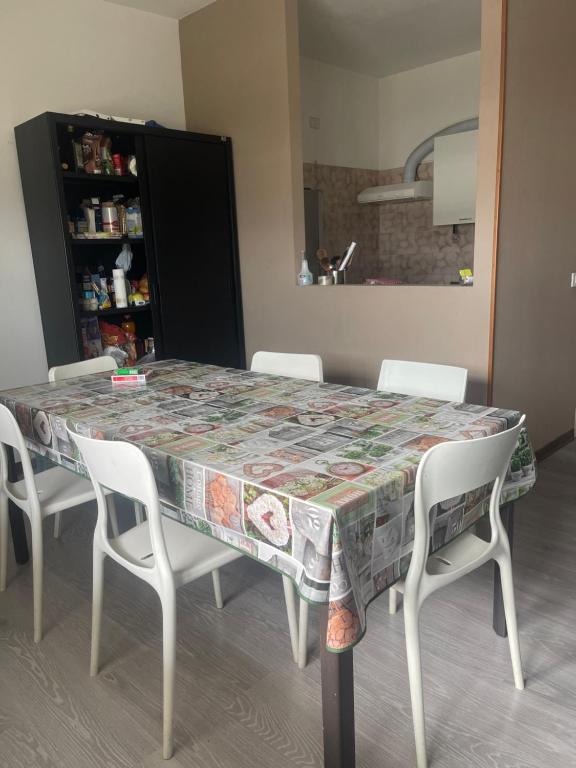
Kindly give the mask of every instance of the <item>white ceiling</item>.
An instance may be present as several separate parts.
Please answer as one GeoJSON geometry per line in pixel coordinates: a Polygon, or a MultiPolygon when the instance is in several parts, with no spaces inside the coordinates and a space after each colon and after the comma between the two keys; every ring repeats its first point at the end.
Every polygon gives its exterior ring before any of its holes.
{"type": "MultiPolygon", "coordinates": [[[[307,57],[355,71],[379,77],[414,68],[480,49],[480,16],[481,0],[289,0],[299,4],[301,54],[307,57]]],[[[177,19],[182,18],[210,4],[216,0],[105,0],[110,2],[177,19]]]]}
{"type": "Polygon", "coordinates": [[[480,22],[481,0],[299,0],[301,54],[304,56],[365,74],[381,77],[480,49],[480,22]]]}
{"type": "Polygon", "coordinates": [[[105,0],[108,2],[158,14],[163,16],[180,19],[214,2],[214,0],[105,0]]]}

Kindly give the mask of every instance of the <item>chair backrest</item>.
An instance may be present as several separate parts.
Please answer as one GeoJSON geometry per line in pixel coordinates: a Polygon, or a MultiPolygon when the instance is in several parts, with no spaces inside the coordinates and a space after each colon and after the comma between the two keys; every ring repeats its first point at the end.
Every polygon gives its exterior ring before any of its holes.
{"type": "Polygon", "coordinates": [[[490,505],[490,519],[493,535],[498,524],[500,496],[512,455],[518,443],[519,434],[525,423],[524,415],[517,425],[502,432],[486,437],[468,440],[443,442],[433,447],[426,452],[418,467],[415,484],[414,511],[415,532],[412,559],[416,571],[424,568],[428,556],[430,540],[430,511],[436,505],[493,483],[490,505]]]}
{"type": "Polygon", "coordinates": [[[0,403],[0,490],[4,491],[12,501],[31,515],[36,508],[39,512],[39,503],[34,478],[34,472],[28,451],[19,426],[12,412],[5,406],[0,403]],[[26,492],[26,497],[18,496],[8,478],[8,458],[5,447],[15,449],[19,455],[23,473],[26,492]]]}
{"type": "Polygon", "coordinates": [[[301,354],[258,351],[252,356],[251,371],[308,380],[323,383],[323,366],[321,357],[314,354],[301,354]]]}
{"type": "Polygon", "coordinates": [[[427,397],[455,402],[464,402],[466,390],[468,371],[464,368],[452,366],[408,361],[390,360],[383,360],[378,383],[378,390],[422,397],[427,397]]]}
{"type": "Polygon", "coordinates": [[[49,369],[48,376],[50,382],[55,382],[91,374],[115,370],[118,366],[114,358],[110,356],[101,356],[87,360],[60,366],[56,366],[49,369]]]}
{"type": "Polygon", "coordinates": [[[141,573],[152,570],[146,563],[137,563],[127,559],[108,537],[106,497],[103,488],[117,492],[143,504],[147,509],[151,548],[154,556],[153,568],[158,568],[163,575],[170,577],[172,572],[168,556],[162,527],[160,506],[156,483],[149,461],[141,450],[134,445],[126,442],[95,439],[78,434],[68,429],[68,433],[77,446],[93,483],[98,505],[98,517],[96,535],[100,536],[100,543],[106,552],[130,570],[141,573]]]}

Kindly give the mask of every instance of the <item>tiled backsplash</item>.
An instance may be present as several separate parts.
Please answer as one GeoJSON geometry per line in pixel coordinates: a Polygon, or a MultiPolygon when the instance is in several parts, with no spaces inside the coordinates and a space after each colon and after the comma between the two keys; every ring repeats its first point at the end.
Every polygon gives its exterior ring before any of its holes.
{"type": "MultiPolygon", "coordinates": [[[[323,227],[324,236],[322,245],[332,255],[342,253],[352,239],[356,239],[360,247],[348,276],[348,283],[362,283],[369,278],[390,278],[413,284],[446,284],[458,280],[458,269],[473,267],[474,224],[459,225],[455,237],[451,226],[432,226],[432,200],[409,203],[358,204],[356,199],[359,192],[366,187],[402,182],[402,169],[380,171],[304,163],[304,186],[322,191],[323,227]]],[[[433,179],[433,163],[422,163],[417,176],[421,179],[433,179]]]]}

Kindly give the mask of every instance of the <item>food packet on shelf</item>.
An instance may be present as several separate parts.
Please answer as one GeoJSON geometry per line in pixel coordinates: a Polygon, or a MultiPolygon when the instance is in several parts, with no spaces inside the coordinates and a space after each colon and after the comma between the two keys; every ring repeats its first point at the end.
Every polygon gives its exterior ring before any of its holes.
{"type": "Polygon", "coordinates": [[[83,317],[81,320],[81,332],[83,347],[84,358],[89,359],[102,356],[102,344],[100,331],[97,317],[83,317]]]}
{"type": "Polygon", "coordinates": [[[118,347],[126,353],[127,357],[125,364],[129,366],[134,365],[137,359],[136,342],[137,337],[133,334],[125,331],[121,328],[104,320],[100,320],[100,328],[103,346],[118,347]]]}
{"type": "Polygon", "coordinates": [[[118,368],[123,367],[126,363],[128,356],[124,350],[117,346],[108,346],[104,348],[103,354],[107,356],[111,356],[116,362],[118,368]]]}

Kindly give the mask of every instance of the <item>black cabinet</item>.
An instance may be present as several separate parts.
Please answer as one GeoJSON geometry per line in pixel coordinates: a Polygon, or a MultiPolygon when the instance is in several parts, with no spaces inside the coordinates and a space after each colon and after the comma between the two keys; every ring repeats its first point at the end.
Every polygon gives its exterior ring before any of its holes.
{"type": "Polygon", "coordinates": [[[124,314],[130,314],[140,338],[154,337],[157,358],[173,357],[233,367],[245,367],[240,281],[235,214],[231,143],[227,138],[47,112],[15,128],[15,133],[47,355],[50,366],[72,362],[84,358],[82,331],[88,317],[100,316],[110,323],[119,325],[124,314]],[[129,242],[133,255],[133,267],[126,277],[137,280],[147,274],[149,286],[149,302],[145,306],[89,310],[82,301],[82,274],[99,266],[110,277],[123,242],[129,242]],[[143,235],[89,236],[76,232],[74,216],[82,201],[93,198],[101,200],[140,199],[143,235]],[[112,153],[136,158],[137,176],[123,167],[121,175],[87,173],[75,164],[74,142],[87,132],[102,133],[111,139],[112,153]]]}

